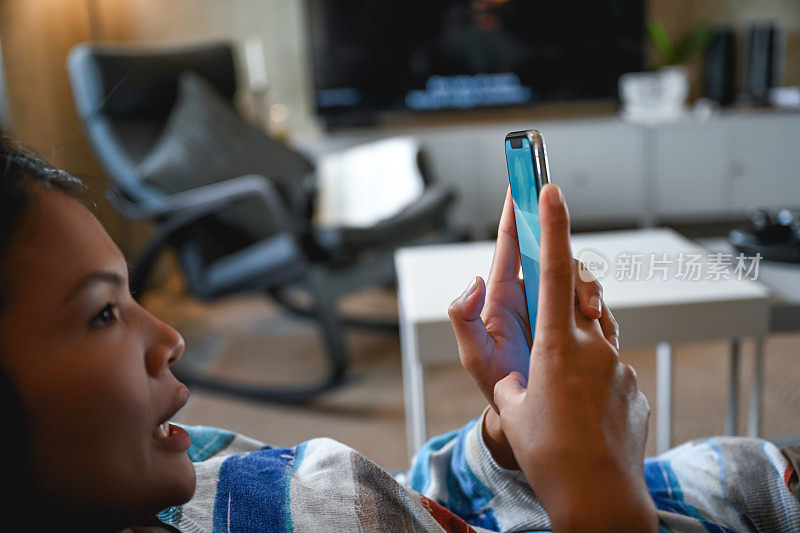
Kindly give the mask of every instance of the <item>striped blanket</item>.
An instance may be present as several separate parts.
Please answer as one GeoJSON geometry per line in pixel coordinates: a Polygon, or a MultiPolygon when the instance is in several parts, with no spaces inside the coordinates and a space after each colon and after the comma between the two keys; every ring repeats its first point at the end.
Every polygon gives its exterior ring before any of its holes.
{"type": "MultiPolygon", "coordinates": [[[[186,427],[193,439],[189,452],[198,474],[195,497],[184,505],[165,509],[157,517],[182,532],[387,531],[548,531],[550,520],[521,472],[504,470],[494,462],[483,441],[480,418],[457,430],[431,439],[417,455],[409,471],[395,478],[353,449],[330,439],[313,439],[290,448],[277,448],[224,430],[206,427],[186,427]]],[[[797,474],[788,455],[767,441],[732,437],[689,442],[645,463],[646,480],[659,513],[661,531],[800,531],[800,500],[791,492],[798,487],[797,474]]]]}

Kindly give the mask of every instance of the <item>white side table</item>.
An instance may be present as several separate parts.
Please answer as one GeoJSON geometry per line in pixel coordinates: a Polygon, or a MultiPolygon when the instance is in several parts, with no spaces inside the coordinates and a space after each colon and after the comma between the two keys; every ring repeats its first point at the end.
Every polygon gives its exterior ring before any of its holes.
{"type": "MultiPolygon", "coordinates": [[[[679,254],[704,254],[705,250],[672,230],[664,229],[640,230],[579,234],[572,237],[573,252],[576,256],[588,249],[598,253],[609,261],[610,270],[602,280],[605,301],[622,327],[621,341],[624,346],[657,346],[657,448],[660,453],[671,446],[672,414],[672,347],[673,343],[725,338],[737,339],[750,336],[756,339],[759,351],[768,328],[769,308],[769,289],[754,281],[729,279],[681,280],[670,274],[664,281],[659,274],[648,280],[647,264],[643,265],[640,280],[617,279],[615,260],[622,254],[666,254],[674,259],[679,254]]],[[[457,346],[447,313],[448,304],[463,291],[475,275],[487,276],[491,263],[494,241],[424,246],[398,249],[395,256],[398,285],[400,327],[408,448],[410,457],[424,445],[426,437],[424,386],[424,368],[427,363],[458,361],[457,346]]]]}
{"type": "MultiPolygon", "coordinates": [[[[769,288],[772,292],[770,303],[769,332],[800,331],[800,264],[785,263],[770,261],[761,261],[758,274],[758,281],[769,288]]],[[[751,436],[759,436],[761,427],[763,356],[762,350],[757,350],[753,362],[753,380],[750,399],[747,434],[751,436]]],[[[697,239],[698,244],[710,251],[736,255],[738,253],[726,238],[722,238],[697,239]]],[[[736,340],[731,355],[731,367],[738,374],[739,359],[738,344],[736,340]]],[[[725,421],[730,433],[736,434],[736,419],[725,421]]],[[[738,401],[735,388],[730,391],[729,403],[738,401]]]]}

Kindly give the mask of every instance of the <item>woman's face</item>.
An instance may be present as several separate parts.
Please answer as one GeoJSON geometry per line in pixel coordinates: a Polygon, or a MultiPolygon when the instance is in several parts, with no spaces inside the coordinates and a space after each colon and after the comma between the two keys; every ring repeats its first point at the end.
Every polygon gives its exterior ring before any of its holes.
{"type": "Polygon", "coordinates": [[[36,483],[63,508],[92,513],[96,519],[128,521],[150,516],[162,508],[188,500],[194,492],[195,474],[187,453],[190,438],[181,428],[161,425],[186,403],[189,390],[174,377],[169,367],[184,351],[184,342],[179,333],[150,314],[133,300],[129,292],[125,258],[93,215],[77,201],[61,193],[34,187],[31,200],[11,241],[6,262],[6,300],[0,320],[0,352],[5,369],[18,390],[29,427],[30,455],[36,483]]]}

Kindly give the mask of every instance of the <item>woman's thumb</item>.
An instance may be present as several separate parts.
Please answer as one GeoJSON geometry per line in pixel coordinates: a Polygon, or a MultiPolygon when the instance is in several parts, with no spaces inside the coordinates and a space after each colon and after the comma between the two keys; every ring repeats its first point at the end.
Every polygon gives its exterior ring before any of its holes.
{"type": "Polygon", "coordinates": [[[452,301],[448,309],[448,314],[459,344],[463,349],[463,344],[481,346],[485,345],[487,335],[485,326],[480,316],[484,304],[485,292],[485,285],[481,277],[475,277],[461,296],[452,301]]]}
{"type": "Polygon", "coordinates": [[[498,410],[501,414],[505,407],[520,397],[525,391],[527,384],[526,378],[520,373],[516,371],[513,371],[504,378],[496,383],[494,389],[494,402],[498,410]]]}

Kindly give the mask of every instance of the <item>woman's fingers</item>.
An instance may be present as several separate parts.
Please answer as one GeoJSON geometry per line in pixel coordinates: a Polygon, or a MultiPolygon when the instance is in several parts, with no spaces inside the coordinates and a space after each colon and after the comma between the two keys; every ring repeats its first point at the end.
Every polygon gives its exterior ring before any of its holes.
{"type": "Polygon", "coordinates": [[[515,280],[519,279],[520,263],[519,247],[517,236],[513,204],[510,187],[507,192],[498,229],[498,235],[491,268],[488,278],[488,287],[509,280],[515,280]]]}
{"type": "Polygon", "coordinates": [[[573,259],[576,298],[581,307],[582,312],[587,318],[596,319],[601,318],[603,306],[602,301],[603,291],[602,286],[586,268],[577,259],[573,259]]]}
{"type": "Polygon", "coordinates": [[[525,377],[519,372],[513,371],[504,378],[496,383],[494,389],[494,406],[500,415],[512,404],[521,400],[523,397],[527,383],[525,377]]]}
{"type": "Polygon", "coordinates": [[[448,312],[458,343],[459,353],[462,363],[470,373],[475,369],[475,365],[480,363],[486,356],[489,339],[485,325],[480,315],[484,305],[486,290],[482,277],[475,277],[462,295],[451,302],[448,312]]]}
{"type": "Polygon", "coordinates": [[[573,317],[574,295],[572,254],[570,244],[570,226],[569,217],[562,193],[558,187],[548,183],[542,190],[539,207],[541,231],[540,266],[540,285],[536,331],[548,333],[567,329],[573,325],[573,317]]]}
{"type": "Polygon", "coordinates": [[[603,303],[603,292],[602,285],[594,278],[593,274],[586,269],[580,261],[574,259],[576,302],[580,305],[583,315],[587,318],[598,320],[605,338],[619,350],[619,329],[618,324],[612,313],[603,303]]]}
{"type": "Polygon", "coordinates": [[[604,337],[619,350],[620,345],[619,342],[619,327],[617,322],[610,310],[605,305],[604,307],[599,321],[604,337]]]}

